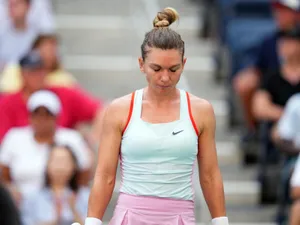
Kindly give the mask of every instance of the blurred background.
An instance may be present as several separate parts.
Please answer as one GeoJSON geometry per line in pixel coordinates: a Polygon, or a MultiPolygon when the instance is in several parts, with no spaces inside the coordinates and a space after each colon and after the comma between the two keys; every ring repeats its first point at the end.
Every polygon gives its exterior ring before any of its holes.
{"type": "MultiPolygon", "coordinates": [[[[152,29],[152,22],[157,12],[168,6],[175,8],[180,13],[180,22],[171,26],[181,34],[186,44],[187,63],[178,87],[212,102],[217,120],[216,140],[219,162],[223,175],[228,216],[231,224],[271,224],[300,224],[300,203],[300,166],[297,160],[300,149],[300,36],[300,0],[89,0],[0,0],[0,156],[1,174],[0,197],[0,224],[50,225],[66,225],[79,218],[85,219],[90,180],[92,179],[96,156],[99,119],[104,105],[113,99],[129,93],[147,84],[139,70],[137,58],[140,54],[140,46],[146,32],[152,29]],[[33,93],[46,88],[51,92],[33,93]],[[59,98],[52,96],[53,91],[59,98]]],[[[197,224],[210,223],[210,217],[195,174],[197,224]]],[[[104,219],[106,225],[112,215],[117,200],[120,178],[119,173],[115,190],[104,219]]]]}

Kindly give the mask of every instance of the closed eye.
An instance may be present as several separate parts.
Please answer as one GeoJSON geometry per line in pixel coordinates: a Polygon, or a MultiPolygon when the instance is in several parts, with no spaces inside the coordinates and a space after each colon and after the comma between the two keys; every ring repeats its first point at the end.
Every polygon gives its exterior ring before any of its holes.
{"type": "Polygon", "coordinates": [[[180,65],[176,65],[178,66],[172,67],[169,69],[171,72],[176,72],[180,67],[180,65]]]}

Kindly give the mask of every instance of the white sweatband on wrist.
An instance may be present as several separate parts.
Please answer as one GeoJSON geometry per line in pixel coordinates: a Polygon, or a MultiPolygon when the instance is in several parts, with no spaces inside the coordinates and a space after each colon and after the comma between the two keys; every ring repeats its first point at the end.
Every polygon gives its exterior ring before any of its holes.
{"type": "Polygon", "coordinates": [[[85,225],[102,225],[102,221],[100,219],[92,217],[87,217],[85,220],[85,225]]]}
{"type": "Polygon", "coordinates": [[[213,225],[229,225],[228,217],[218,217],[211,220],[212,224],[213,225]]]}

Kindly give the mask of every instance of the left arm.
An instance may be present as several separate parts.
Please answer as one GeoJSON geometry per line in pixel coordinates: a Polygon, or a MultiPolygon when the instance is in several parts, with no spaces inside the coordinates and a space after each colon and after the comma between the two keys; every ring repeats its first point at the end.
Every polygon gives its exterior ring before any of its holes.
{"type": "Polygon", "coordinates": [[[194,115],[196,115],[199,117],[197,121],[202,121],[197,123],[200,130],[198,141],[198,157],[197,155],[198,163],[200,180],[200,184],[207,204],[212,218],[213,218],[213,224],[229,224],[226,216],[225,201],[224,193],[222,176],[218,165],[217,152],[216,154],[215,134],[216,124],[214,112],[211,104],[206,101],[202,100],[198,100],[198,103],[194,104],[196,110],[194,115]]]}

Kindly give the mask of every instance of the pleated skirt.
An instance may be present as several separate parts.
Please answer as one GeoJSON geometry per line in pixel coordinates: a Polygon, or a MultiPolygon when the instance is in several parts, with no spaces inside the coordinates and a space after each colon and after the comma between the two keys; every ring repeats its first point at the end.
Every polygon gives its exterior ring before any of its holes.
{"type": "Polygon", "coordinates": [[[108,225],[195,225],[194,206],[194,202],[186,200],[178,200],[162,198],[152,197],[137,196],[120,193],[113,217],[108,225]]]}

